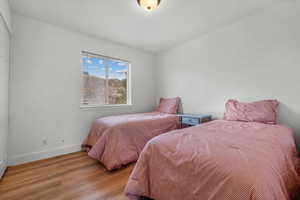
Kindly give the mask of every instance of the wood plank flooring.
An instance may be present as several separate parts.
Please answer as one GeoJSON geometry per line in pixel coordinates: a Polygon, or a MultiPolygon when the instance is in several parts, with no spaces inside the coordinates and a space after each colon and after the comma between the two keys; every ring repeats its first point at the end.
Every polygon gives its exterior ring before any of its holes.
{"type": "Polygon", "coordinates": [[[98,162],[88,157],[84,151],[70,154],[48,159],[8,168],[2,180],[0,180],[0,200],[127,200],[123,193],[126,184],[129,176],[134,166],[134,164],[128,166],[122,169],[111,172],[109,172],[98,162]]]}
{"type": "Polygon", "coordinates": [[[21,165],[8,168],[3,178],[0,182],[0,200],[53,200],[94,200],[98,199],[105,200],[127,200],[123,193],[123,192],[129,176],[133,168],[133,164],[122,169],[111,172],[106,171],[104,167],[98,162],[88,157],[85,152],[79,152],[66,155],[21,165]]]}

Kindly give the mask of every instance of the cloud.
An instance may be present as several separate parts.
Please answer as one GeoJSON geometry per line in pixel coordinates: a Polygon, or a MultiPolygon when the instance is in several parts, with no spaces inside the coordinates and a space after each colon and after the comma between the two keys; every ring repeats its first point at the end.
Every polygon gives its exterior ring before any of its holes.
{"type": "Polygon", "coordinates": [[[126,69],[122,70],[115,71],[118,73],[127,73],[129,71],[126,69]]]}
{"type": "Polygon", "coordinates": [[[89,65],[88,68],[90,70],[99,70],[99,66],[95,65],[89,65]]]}
{"type": "Polygon", "coordinates": [[[127,64],[123,62],[118,62],[118,65],[121,66],[127,66],[127,64]]]}

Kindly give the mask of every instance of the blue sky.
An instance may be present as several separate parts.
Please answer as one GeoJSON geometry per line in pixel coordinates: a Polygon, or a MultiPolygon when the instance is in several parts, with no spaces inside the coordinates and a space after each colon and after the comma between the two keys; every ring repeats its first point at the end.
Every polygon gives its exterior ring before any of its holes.
{"type": "Polygon", "coordinates": [[[92,75],[100,77],[105,78],[105,71],[104,62],[108,62],[107,63],[109,70],[109,78],[118,79],[123,80],[121,79],[126,79],[126,74],[123,72],[125,71],[129,70],[128,69],[127,63],[120,62],[108,60],[104,61],[104,59],[99,58],[95,57],[91,57],[83,56],[82,61],[82,67],[84,72],[87,72],[92,75]]]}

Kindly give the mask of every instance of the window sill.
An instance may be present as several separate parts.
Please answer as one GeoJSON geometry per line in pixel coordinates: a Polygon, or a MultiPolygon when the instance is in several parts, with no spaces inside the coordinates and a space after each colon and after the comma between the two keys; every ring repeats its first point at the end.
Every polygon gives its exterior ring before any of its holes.
{"type": "Polygon", "coordinates": [[[117,107],[130,107],[134,105],[131,104],[113,104],[109,105],[94,105],[80,106],[80,109],[83,110],[87,110],[100,108],[104,108],[117,107]]]}

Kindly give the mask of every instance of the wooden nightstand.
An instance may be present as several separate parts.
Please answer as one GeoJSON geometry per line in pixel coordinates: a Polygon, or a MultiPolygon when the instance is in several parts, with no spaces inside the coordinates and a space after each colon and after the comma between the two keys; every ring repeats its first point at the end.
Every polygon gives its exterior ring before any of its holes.
{"type": "Polygon", "coordinates": [[[182,128],[188,126],[194,126],[198,125],[202,123],[208,122],[212,120],[212,116],[210,115],[193,114],[184,114],[180,115],[177,115],[180,117],[181,127],[182,128]]]}

